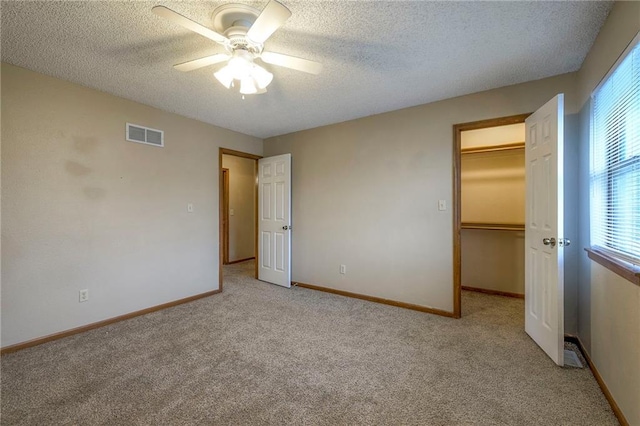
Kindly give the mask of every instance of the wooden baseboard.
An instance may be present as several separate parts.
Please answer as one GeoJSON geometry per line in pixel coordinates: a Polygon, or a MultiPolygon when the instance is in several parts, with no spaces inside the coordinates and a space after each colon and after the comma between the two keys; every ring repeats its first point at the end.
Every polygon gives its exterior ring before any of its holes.
{"type": "Polygon", "coordinates": [[[454,318],[454,313],[433,308],[417,305],[371,296],[355,293],[319,286],[298,282],[293,282],[292,284],[305,288],[339,295],[388,305],[424,312],[442,316],[454,318]]]}
{"type": "Polygon", "coordinates": [[[42,337],[16,344],[4,347],[0,349],[0,355],[3,355],[59,339],[87,331],[146,314],[175,306],[213,295],[221,292],[221,290],[215,290],[166,303],[104,320],[42,337]]]}
{"type": "Polygon", "coordinates": [[[231,261],[228,262],[227,265],[235,264],[255,259],[255,257],[250,257],[248,258],[231,261]]]}
{"type": "Polygon", "coordinates": [[[621,410],[603,380],[602,377],[591,359],[588,352],[585,350],[584,346],[578,336],[565,334],[565,341],[567,341],[576,344],[579,348],[600,388],[611,407],[615,415],[622,426],[629,426],[629,424],[621,410]]]}
{"type": "Polygon", "coordinates": [[[473,291],[492,295],[496,295],[508,297],[519,298],[524,299],[524,294],[515,293],[499,291],[495,290],[481,288],[465,286],[461,286],[462,290],[473,291]]]}

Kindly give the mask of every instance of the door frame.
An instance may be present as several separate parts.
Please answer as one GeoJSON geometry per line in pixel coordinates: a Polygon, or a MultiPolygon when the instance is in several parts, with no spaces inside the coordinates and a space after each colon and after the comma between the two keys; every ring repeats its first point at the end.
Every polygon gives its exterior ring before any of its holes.
{"type": "Polygon", "coordinates": [[[254,221],[255,225],[254,246],[254,254],[256,261],[254,271],[254,276],[257,280],[258,274],[258,265],[257,261],[259,252],[258,243],[258,184],[257,180],[258,168],[258,161],[262,156],[257,155],[220,147],[219,150],[218,173],[219,183],[219,291],[223,291],[223,281],[224,243],[223,239],[224,227],[223,219],[224,213],[224,192],[223,169],[222,165],[223,159],[223,155],[228,155],[251,159],[254,161],[254,175],[255,179],[254,190],[255,194],[254,221]]]}
{"type": "Polygon", "coordinates": [[[461,318],[461,252],[461,135],[463,131],[474,130],[513,124],[523,123],[532,113],[521,114],[458,124],[453,124],[453,195],[452,200],[453,222],[453,302],[454,310],[453,314],[454,318],[461,318]]]}
{"type": "Polygon", "coordinates": [[[223,196],[222,200],[222,214],[223,228],[222,239],[223,265],[229,264],[229,181],[230,177],[228,168],[222,168],[222,183],[223,187],[222,192],[223,196]]]}

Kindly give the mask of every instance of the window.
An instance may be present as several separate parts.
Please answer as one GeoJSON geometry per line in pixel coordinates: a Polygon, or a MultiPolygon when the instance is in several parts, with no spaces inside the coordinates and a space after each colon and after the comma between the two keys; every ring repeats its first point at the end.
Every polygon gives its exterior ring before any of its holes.
{"type": "Polygon", "coordinates": [[[590,185],[591,189],[591,247],[617,260],[629,263],[631,269],[636,270],[640,263],[640,49],[639,36],[635,39],[630,48],[592,95],[592,140],[590,185]]]}

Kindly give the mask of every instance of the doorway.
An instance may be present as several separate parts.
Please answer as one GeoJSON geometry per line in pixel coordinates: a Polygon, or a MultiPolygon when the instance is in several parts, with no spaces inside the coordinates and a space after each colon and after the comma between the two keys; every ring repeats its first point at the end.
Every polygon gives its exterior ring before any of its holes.
{"type": "Polygon", "coordinates": [[[454,240],[454,317],[461,318],[462,289],[500,295],[524,297],[524,215],[524,199],[524,121],[530,114],[513,116],[454,125],[454,183],[453,194],[454,240]],[[508,268],[487,268],[487,261],[498,264],[508,262],[508,268]],[[509,191],[522,191],[517,198],[522,198],[522,203],[509,197],[509,191]],[[512,262],[502,256],[514,257],[512,262]],[[508,282],[519,276],[518,282],[508,282]],[[521,162],[520,169],[515,166],[521,162]],[[522,250],[513,250],[521,246],[522,250]]]}
{"type": "MultiPolygon", "coordinates": [[[[258,193],[257,186],[258,160],[263,157],[256,155],[223,148],[219,148],[219,207],[219,230],[220,234],[219,243],[219,276],[220,290],[223,290],[223,265],[243,262],[258,258],[258,228],[257,224],[258,210],[258,193]]],[[[258,278],[258,265],[255,261],[254,278],[258,278]]]]}
{"type": "Polygon", "coordinates": [[[490,120],[454,125],[454,165],[453,211],[454,215],[454,263],[453,267],[454,289],[454,316],[459,318],[461,313],[462,268],[461,247],[462,213],[461,186],[462,179],[461,171],[462,134],[466,131],[509,125],[525,122],[525,248],[525,273],[524,326],[526,332],[558,366],[564,366],[564,289],[565,285],[564,248],[571,243],[565,235],[565,217],[564,140],[564,94],[560,93],[548,101],[533,113],[490,120]]]}

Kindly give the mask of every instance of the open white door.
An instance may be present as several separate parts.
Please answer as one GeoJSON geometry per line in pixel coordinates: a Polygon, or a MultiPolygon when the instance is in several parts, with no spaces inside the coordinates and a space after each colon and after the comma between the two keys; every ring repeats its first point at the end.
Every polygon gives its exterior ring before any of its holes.
{"type": "Polygon", "coordinates": [[[259,208],[258,217],[259,245],[258,276],[260,280],[287,287],[291,287],[291,268],[290,264],[291,252],[291,153],[259,159],[258,166],[259,208]]]}
{"type": "Polygon", "coordinates": [[[525,330],[538,345],[561,367],[564,363],[564,282],[563,249],[565,242],[563,232],[563,147],[564,121],[563,94],[559,94],[526,119],[525,155],[526,161],[526,221],[525,242],[526,251],[525,268],[525,330]]]}

